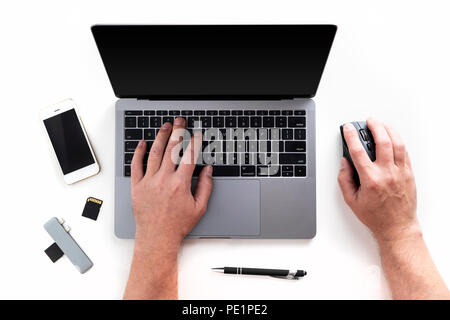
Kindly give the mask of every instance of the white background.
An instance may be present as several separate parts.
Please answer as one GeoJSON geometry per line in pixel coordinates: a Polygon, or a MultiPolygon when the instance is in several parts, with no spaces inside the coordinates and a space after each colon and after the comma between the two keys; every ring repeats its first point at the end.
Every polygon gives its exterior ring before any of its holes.
{"type": "Polygon", "coordinates": [[[114,299],[121,298],[126,281],[133,247],[133,241],[117,239],[113,234],[114,95],[90,32],[90,25],[99,23],[334,23],[339,27],[327,66],[317,94],[317,174],[318,233],[314,240],[186,240],[180,252],[179,267],[179,297],[189,299],[240,299],[391,298],[381,269],[376,243],[343,202],[336,180],[341,149],[338,127],[343,122],[374,116],[396,127],[403,137],[411,155],[418,187],[418,213],[430,251],[444,279],[450,284],[449,228],[450,224],[449,199],[449,98],[450,49],[447,1],[304,1],[110,1],[3,1],[0,7],[1,164],[0,241],[0,298],[99,298],[114,299]],[[102,168],[100,175],[72,186],[65,186],[38,117],[39,109],[68,97],[75,99],[102,168]],[[94,268],[81,276],[65,256],[54,265],[43,252],[52,242],[42,225],[52,216],[65,218],[73,236],[94,262],[94,268]],[[309,275],[298,282],[256,277],[239,277],[212,273],[209,268],[223,265],[306,269],[309,275]],[[105,200],[97,222],[82,217],[81,212],[88,195],[105,200]]]}

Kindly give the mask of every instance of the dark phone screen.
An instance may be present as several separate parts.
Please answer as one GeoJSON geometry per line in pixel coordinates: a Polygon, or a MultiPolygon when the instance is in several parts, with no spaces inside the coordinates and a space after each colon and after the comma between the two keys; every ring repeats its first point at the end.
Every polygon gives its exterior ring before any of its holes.
{"type": "Polygon", "coordinates": [[[168,97],[217,96],[221,97],[266,96],[311,97],[315,95],[336,31],[335,25],[138,25],[130,26],[97,25],[92,27],[93,34],[116,96],[122,98],[151,97],[168,97]]]}
{"type": "Polygon", "coordinates": [[[75,111],[76,110],[72,109],[47,119],[43,121],[63,172],[65,174],[78,170],[95,162],[75,111]]]}

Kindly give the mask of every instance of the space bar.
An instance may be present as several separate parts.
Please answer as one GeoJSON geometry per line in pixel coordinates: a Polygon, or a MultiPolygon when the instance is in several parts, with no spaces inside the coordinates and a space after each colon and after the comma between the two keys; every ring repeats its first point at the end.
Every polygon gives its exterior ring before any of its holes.
{"type": "Polygon", "coordinates": [[[231,165],[213,165],[213,176],[222,177],[235,177],[240,176],[240,168],[239,166],[231,165]]]}

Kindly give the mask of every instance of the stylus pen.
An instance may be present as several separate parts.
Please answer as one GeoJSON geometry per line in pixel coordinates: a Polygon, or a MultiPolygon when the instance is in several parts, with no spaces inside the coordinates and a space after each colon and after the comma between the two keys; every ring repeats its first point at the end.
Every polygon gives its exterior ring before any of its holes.
{"type": "Polygon", "coordinates": [[[306,276],[307,272],[303,270],[294,270],[272,269],[254,268],[232,267],[224,267],[222,268],[213,268],[211,269],[217,272],[222,272],[226,274],[252,275],[270,276],[272,277],[288,279],[293,280],[297,280],[301,277],[306,276]]]}

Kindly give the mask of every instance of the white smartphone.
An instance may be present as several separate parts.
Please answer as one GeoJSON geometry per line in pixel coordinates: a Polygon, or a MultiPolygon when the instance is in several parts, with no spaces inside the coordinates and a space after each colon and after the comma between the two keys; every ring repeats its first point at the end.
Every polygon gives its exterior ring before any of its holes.
{"type": "Polygon", "coordinates": [[[64,180],[67,184],[71,184],[97,174],[100,169],[92,148],[79,116],[75,109],[76,106],[73,100],[68,99],[42,110],[41,114],[41,118],[53,148],[63,174],[64,180]]]}

